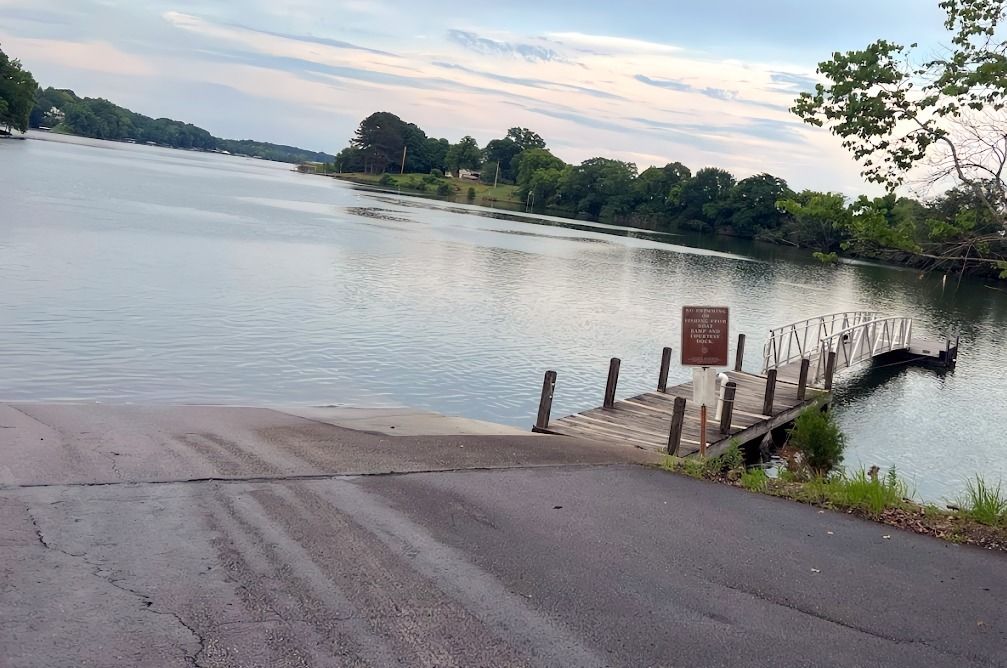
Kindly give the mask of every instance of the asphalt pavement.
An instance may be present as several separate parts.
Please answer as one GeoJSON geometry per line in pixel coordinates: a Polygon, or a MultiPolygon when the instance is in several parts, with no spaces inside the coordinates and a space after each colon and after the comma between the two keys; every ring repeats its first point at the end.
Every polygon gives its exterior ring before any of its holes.
{"type": "Polygon", "coordinates": [[[802,505],[646,468],[647,455],[632,449],[448,423],[444,434],[423,436],[381,415],[363,432],[316,413],[249,408],[38,405],[0,405],[0,666],[845,666],[1007,666],[1007,558],[802,505]]]}

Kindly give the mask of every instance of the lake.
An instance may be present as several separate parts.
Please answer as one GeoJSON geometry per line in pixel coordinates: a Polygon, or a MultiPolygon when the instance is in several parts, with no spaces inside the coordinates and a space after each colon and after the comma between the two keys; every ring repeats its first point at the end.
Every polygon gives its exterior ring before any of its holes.
{"type": "MultiPolygon", "coordinates": [[[[250,159],[35,134],[31,141],[0,141],[0,400],[145,403],[405,405],[525,427],[533,422],[544,370],[554,368],[559,377],[553,415],[558,416],[600,404],[610,356],[623,359],[619,396],[654,389],[663,345],[678,348],[680,308],[685,304],[730,305],[732,335],[747,333],[746,369],[759,371],[763,341],[769,328],[821,313],[861,308],[915,317],[914,334],[962,335],[958,369],[947,373],[902,366],[846,372],[838,379],[836,413],[850,440],[848,465],[896,465],[923,499],[954,499],[975,472],[1007,482],[1007,294],[973,280],[864,263],[823,266],[803,252],[737,240],[673,236],[366,191],[326,177],[297,174],[287,165],[250,159]]],[[[692,372],[675,365],[670,380],[684,382],[692,372]]]]}

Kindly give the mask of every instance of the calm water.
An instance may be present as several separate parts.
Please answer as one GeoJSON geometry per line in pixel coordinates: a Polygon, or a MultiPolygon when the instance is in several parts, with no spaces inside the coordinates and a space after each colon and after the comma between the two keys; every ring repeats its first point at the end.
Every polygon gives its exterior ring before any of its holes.
{"type": "MultiPolygon", "coordinates": [[[[484,209],[364,192],[328,178],[294,174],[288,165],[136,146],[53,138],[0,144],[0,400],[82,401],[163,403],[408,405],[522,426],[530,426],[544,369],[559,371],[555,415],[600,403],[609,356],[624,359],[620,395],[653,388],[662,345],[677,346],[680,307],[687,302],[731,305],[733,331],[749,334],[748,368],[757,369],[765,332],[772,326],[837,309],[873,309],[917,318],[916,330],[937,336],[960,331],[963,343],[957,371],[945,374],[900,366],[843,376],[838,414],[852,442],[848,462],[899,466],[925,499],[953,498],[975,471],[1007,481],[1007,294],[958,277],[920,276],[915,272],[864,264],[827,267],[806,260],[803,254],[736,241],[696,240],[551,219],[502,216],[484,209]]],[[[691,372],[675,367],[672,379],[684,382],[691,372]]]]}

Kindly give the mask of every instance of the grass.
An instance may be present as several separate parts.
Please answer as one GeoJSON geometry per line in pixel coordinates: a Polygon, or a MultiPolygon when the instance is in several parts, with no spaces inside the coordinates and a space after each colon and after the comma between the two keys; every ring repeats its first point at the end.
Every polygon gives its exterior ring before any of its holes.
{"type": "Polygon", "coordinates": [[[744,455],[737,441],[732,441],[724,452],[716,457],[701,458],[693,457],[679,457],[671,455],[665,455],[661,465],[664,470],[683,474],[693,478],[718,480],[725,477],[733,480],[739,478],[744,470],[744,455]]]}
{"type": "Polygon", "coordinates": [[[358,183],[412,191],[426,195],[437,195],[438,186],[445,183],[451,190],[445,197],[454,201],[497,202],[505,202],[515,204],[521,204],[517,194],[517,186],[505,184],[495,187],[480,182],[447,177],[433,177],[427,174],[387,174],[383,175],[356,173],[346,173],[344,174],[330,174],[330,176],[358,183]],[[474,189],[475,196],[472,200],[468,196],[469,189],[474,189]]]}
{"type": "Polygon", "coordinates": [[[741,450],[733,445],[730,449],[719,457],[709,458],[666,456],[660,468],[674,473],[740,487],[751,492],[765,494],[855,515],[885,524],[955,543],[971,544],[993,550],[1007,551],[1007,493],[1000,484],[990,486],[979,475],[969,483],[966,495],[957,505],[957,509],[945,509],[932,504],[923,505],[912,501],[910,488],[899,476],[894,467],[881,477],[873,467],[869,472],[861,468],[851,472],[835,472],[830,475],[808,478],[804,467],[795,472],[782,467],[774,476],[760,467],[745,470],[741,450]]]}
{"type": "Polygon", "coordinates": [[[767,491],[770,483],[770,479],[765,469],[758,467],[746,471],[741,475],[740,482],[741,486],[749,491],[763,493],[767,491]]]}
{"type": "Polygon", "coordinates": [[[1007,526],[1007,496],[998,482],[995,486],[986,482],[979,474],[968,481],[964,498],[959,501],[962,512],[977,522],[989,526],[1007,526]]]}
{"type": "Polygon", "coordinates": [[[834,474],[826,478],[816,478],[804,484],[803,491],[819,503],[840,509],[858,510],[872,517],[879,517],[885,510],[906,508],[909,492],[908,487],[898,476],[893,466],[885,477],[871,476],[862,468],[850,474],[844,473],[834,474]]]}

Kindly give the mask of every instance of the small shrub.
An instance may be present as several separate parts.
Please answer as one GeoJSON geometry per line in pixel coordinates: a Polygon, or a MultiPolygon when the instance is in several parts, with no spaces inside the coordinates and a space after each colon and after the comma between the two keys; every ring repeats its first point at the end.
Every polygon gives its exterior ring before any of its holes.
{"type": "Polygon", "coordinates": [[[767,491],[769,483],[769,477],[763,468],[758,467],[745,471],[741,476],[740,483],[747,490],[757,492],[763,492],[767,491]]]}
{"type": "Polygon", "coordinates": [[[467,193],[467,199],[470,200],[474,200],[476,196],[476,192],[474,187],[469,187],[467,193]]]}
{"type": "Polygon", "coordinates": [[[825,253],[823,252],[814,252],[813,257],[820,262],[824,264],[834,264],[838,262],[838,255],[834,252],[825,253]]]}
{"type": "Polygon", "coordinates": [[[426,192],[428,189],[427,184],[422,182],[421,182],[414,184],[414,189],[419,192],[426,192]]]}
{"type": "Polygon", "coordinates": [[[994,526],[1001,524],[1007,524],[1007,495],[1002,488],[1001,484],[991,485],[984,480],[981,475],[976,475],[975,479],[970,479],[967,483],[965,498],[958,503],[964,514],[977,522],[987,525],[994,526]]]}
{"type": "Polygon", "coordinates": [[[434,168],[430,170],[430,176],[432,176],[439,179],[444,177],[444,173],[441,169],[435,168],[434,168]]]}
{"type": "Polygon", "coordinates": [[[423,176],[423,182],[427,184],[432,185],[439,183],[439,179],[435,176],[431,174],[423,176]]]}
{"type": "Polygon", "coordinates": [[[800,454],[803,465],[816,477],[824,477],[842,462],[845,445],[845,436],[836,424],[830,412],[821,412],[817,406],[811,406],[799,415],[790,434],[790,442],[800,454]]]}
{"type": "Polygon", "coordinates": [[[441,183],[437,188],[437,194],[440,196],[447,196],[452,193],[452,189],[450,185],[446,183],[441,183]]]}
{"type": "Polygon", "coordinates": [[[387,173],[383,174],[378,183],[383,186],[394,186],[396,182],[393,176],[387,173]]]}
{"type": "Polygon", "coordinates": [[[727,449],[720,457],[723,466],[723,470],[732,470],[743,469],[745,465],[745,461],[744,454],[737,439],[732,439],[729,444],[727,449]]]}

